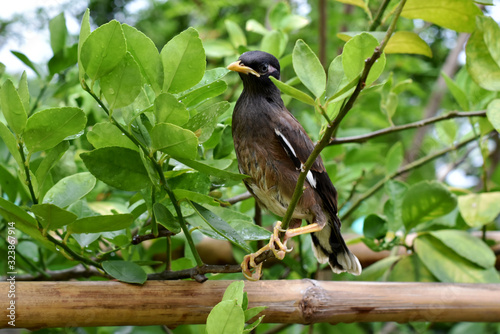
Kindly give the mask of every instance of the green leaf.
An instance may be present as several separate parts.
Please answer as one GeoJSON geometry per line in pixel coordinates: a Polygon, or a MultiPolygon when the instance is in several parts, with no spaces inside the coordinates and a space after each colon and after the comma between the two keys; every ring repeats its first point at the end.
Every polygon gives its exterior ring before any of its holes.
{"type": "Polygon", "coordinates": [[[232,45],[229,41],[221,40],[207,40],[203,42],[203,46],[207,57],[216,58],[221,58],[231,56],[236,56],[236,51],[232,45]]]}
{"type": "Polygon", "coordinates": [[[412,254],[408,256],[405,256],[395,264],[390,272],[389,277],[389,281],[402,282],[437,282],[436,278],[434,276],[420,260],[416,254],[412,254]]]}
{"type": "MultiPolygon", "coordinates": [[[[255,224],[252,217],[234,210],[218,206],[213,206],[209,209],[219,217],[226,222],[246,241],[259,240],[266,240],[270,238],[271,233],[266,229],[256,225],[255,224]]],[[[213,238],[223,240],[220,235],[216,233],[208,226],[200,231],[213,238]]]]}
{"type": "Polygon", "coordinates": [[[39,78],[41,78],[41,75],[38,69],[26,55],[20,52],[11,50],[11,53],[16,57],[22,62],[34,71],[39,78]]]}
{"type": "Polygon", "coordinates": [[[129,52],[127,52],[120,62],[115,66],[113,70],[105,75],[101,79],[101,88],[111,110],[123,107],[130,105],[134,101],[141,91],[142,87],[143,78],[141,74],[140,69],[137,63],[129,52]]]}
{"type": "Polygon", "coordinates": [[[116,146],[127,148],[138,151],[138,147],[113,124],[107,121],[105,122],[95,124],[92,128],[87,134],[87,140],[96,148],[116,146]]]}
{"type": "Polygon", "coordinates": [[[284,19],[291,14],[291,10],[289,5],[287,4],[289,3],[282,2],[278,2],[270,9],[269,14],[269,22],[272,28],[277,30],[282,28],[282,24],[284,19]]]}
{"type": "Polygon", "coordinates": [[[496,258],[491,248],[479,238],[475,237],[464,231],[456,230],[440,230],[429,232],[432,236],[440,240],[444,244],[462,257],[486,269],[494,267],[496,258]]]}
{"type": "Polygon", "coordinates": [[[189,28],[170,40],[163,48],[160,54],[164,70],[163,92],[178,93],[190,88],[199,82],[202,78],[204,74],[206,65],[205,52],[197,31],[193,28],[189,28]]]}
{"type": "Polygon", "coordinates": [[[342,55],[338,55],[331,63],[328,69],[328,77],[326,86],[325,99],[327,100],[337,92],[344,86],[347,81],[345,77],[343,68],[342,63],[342,55]]]}
{"type": "Polygon", "coordinates": [[[227,88],[227,84],[223,80],[219,80],[209,84],[190,91],[186,94],[180,97],[180,101],[186,105],[187,107],[191,109],[205,102],[214,97],[218,96],[224,92],[227,88]]]}
{"type": "Polygon", "coordinates": [[[285,50],[287,41],[287,37],[282,31],[276,30],[272,30],[274,31],[267,32],[262,39],[260,49],[265,52],[267,52],[273,55],[278,58],[282,56],[285,50]]]}
{"type": "Polygon", "coordinates": [[[22,209],[13,203],[8,201],[0,196],[0,216],[9,222],[15,222],[15,228],[28,235],[36,241],[37,241],[37,244],[42,245],[50,250],[55,251],[55,246],[45,238],[37,228],[37,221],[32,216],[22,209]]]}
{"type": "Polygon", "coordinates": [[[474,29],[474,20],[477,15],[482,15],[481,11],[471,0],[408,0],[402,10],[401,16],[410,19],[421,19],[458,32],[472,32],[474,29]]]}
{"type": "Polygon", "coordinates": [[[458,197],[458,207],[461,214],[467,224],[472,227],[481,227],[494,221],[496,217],[500,214],[500,192],[487,192],[489,193],[472,194],[464,195],[458,197]]]}
{"type": "Polygon", "coordinates": [[[45,230],[54,230],[60,228],[73,222],[77,219],[77,215],[71,212],[65,210],[53,204],[35,204],[29,209],[34,213],[38,220],[42,225],[45,230]]]}
{"type": "Polygon", "coordinates": [[[241,307],[243,302],[244,296],[243,290],[244,286],[244,281],[234,281],[227,287],[225,291],[223,296],[222,301],[225,301],[236,300],[237,304],[241,307]]]}
{"type": "Polygon", "coordinates": [[[455,141],[457,137],[458,129],[457,123],[452,119],[448,120],[446,120],[438,123],[437,125],[436,123],[436,131],[438,136],[441,141],[448,145],[452,145],[455,141]]]}
{"type": "MultiPolygon", "coordinates": [[[[50,150],[46,152],[46,154],[42,161],[36,170],[35,175],[36,179],[38,183],[39,189],[44,189],[44,184],[47,179],[52,180],[49,173],[52,168],[57,164],[63,155],[68,149],[70,145],[67,141],[63,141],[50,150]]],[[[40,193],[38,197],[43,198],[44,194],[40,193]]]]}
{"type": "Polygon", "coordinates": [[[286,94],[298,100],[310,105],[314,106],[315,104],[314,100],[312,97],[305,93],[287,84],[282,82],[274,77],[270,76],[271,81],[278,87],[283,94],[286,94]]]}
{"type": "Polygon", "coordinates": [[[378,215],[374,214],[370,214],[365,218],[363,226],[363,235],[367,238],[375,239],[379,239],[384,238],[387,232],[387,221],[383,218],[378,215]]]}
{"type": "Polygon", "coordinates": [[[441,74],[444,79],[447,86],[453,96],[455,100],[463,111],[467,111],[470,110],[470,102],[465,93],[446,73],[442,71],[441,74]]]}
{"type": "Polygon", "coordinates": [[[464,258],[445,245],[439,240],[428,234],[424,234],[415,239],[414,246],[416,252],[420,259],[434,276],[443,282],[466,283],[496,283],[500,282],[498,274],[494,267],[487,269],[482,268],[464,258]]]}
{"type": "Polygon", "coordinates": [[[115,214],[113,215],[106,215],[94,216],[86,217],[78,219],[72,223],[67,226],[68,233],[94,233],[115,231],[124,229],[130,226],[134,220],[133,215],[129,214],[115,214]]]}
{"type": "Polygon", "coordinates": [[[91,33],[90,22],[89,23],[90,14],[90,10],[87,8],[82,18],[78,44],[78,61],[79,75],[79,79],[81,82],[84,78],[85,72],[81,59],[81,50],[84,43],[88,37],[91,33]]]}
{"type": "Polygon", "coordinates": [[[245,30],[250,32],[254,32],[261,35],[265,35],[267,34],[269,30],[268,30],[259,22],[253,19],[251,19],[246,22],[245,30]]]}
{"type": "Polygon", "coordinates": [[[149,177],[138,152],[127,148],[119,147],[102,147],[86,153],[81,153],[80,156],[90,172],[100,180],[112,186],[122,190],[135,191],[140,190],[151,184],[149,177]]]}
{"type": "Polygon", "coordinates": [[[230,105],[227,101],[222,101],[201,109],[199,109],[197,114],[192,117],[189,121],[184,127],[189,130],[195,133],[198,137],[198,142],[202,143],[206,141],[211,137],[213,132],[217,126],[219,117],[223,114],[229,109],[230,105]]]}
{"type": "Polygon", "coordinates": [[[26,126],[27,120],[27,114],[22,101],[19,94],[11,80],[7,79],[3,84],[0,90],[0,105],[4,116],[8,124],[13,131],[17,134],[21,134],[26,126]]]}
{"type": "MultiPolygon", "coordinates": [[[[345,75],[349,81],[361,74],[364,68],[366,59],[372,56],[375,49],[379,44],[376,38],[367,33],[362,33],[355,36],[346,43],[342,55],[342,61],[345,75]]],[[[384,70],[386,59],[384,54],[382,54],[372,67],[365,83],[369,85],[377,79],[384,70]]]]}
{"type": "Polygon", "coordinates": [[[19,82],[18,93],[21,100],[23,104],[25,110],[27,113],[30,109],[30,97],[28,83],[27,75],[25,71],[23,71],[19,82]]]}
{"type": "Polygon", "coordinates": [[[224,179],[239,181],[247,177],[246,175],[230,172],[222,169],[227,168],[227,164],[228,160],[208,160],[203,162],[195,160],[177,158],[178,161],[185,165],[201,172],[205,174],[210,175],[224,179]]]}
{"type": "Polygon", "coordinates": [[[133,262],[127,261],[103,261],[102,264],[104,270],[111,276],[123,282],[130,283],[134,283],[143,284],[147,279],[147,275],[145,271],[140,266],[133,262]]]}
{"type": "Polygon", "coordinates": [[[111,72],[122,60],[126,53],[127,49],[125,38],[120,24],[117,20],[112,20],[93,31],[86,39],[81,48],[80,57],[85,72],[92,80],[96,80],[111,72]]]}
{"type": "Polygon", "coordinates": [[[45,150],[52,148],[69,136],[77,134],[84,129],[87,121],[85,114],[81,109],[74,107],[62,107],[60,108],[51,108],[40,111],[34,114],[28,119],[24,133],[24,138],[26,146],[30,152],[35,152],[45,150]]]}
{"type": "Polygon", "coordinates": [[[391,147],[387,153],[385,162],[386,174],[387,175],[391,175],[397,171],[401,165],[403,161],[404,157],[403,147],[401,142],[397,142],[391,147]]]}
{"type": "Polygon", "coordinates": [[[267,306],[257,306],[259,307],[254,307],[244,311],[245,317],[245,322],[247,322],[256,316],[261,312],[268,308],[267,306]]]}
{"type": "Polygon", "coordinates": [[[381,100],[380,108],[387,114],[387,116],[391,121],[397,109],[397,107],[399,103],[399,99],[398,95],[391,91],[381,100]]]}
{"type": "Polygon", "coordinates": [[[467,70],[474,81],[482,88],[493,91],[500,91],[500,63],[494,59],[490,51],[490,48],[486,41],[485,35],[494,35],[498,34],[498,27],[488,23],[488,19],[478,17],[476,21],[476,29],[469,38],[466,48],[466,64],[467,70]]]}
{"type": "Polygon", "coordinates": [[[498,24],[492,17],[486,16],[479,16],[476,20],[481,22],[482,28],[484,32],[483,38],[485,43],[492,58],[499,67],[500,65],[500,46],[498,45],[498,41],[500,38],[500,28],[498,24]]]}
{"type": "Polygon", "coordinates": [[[24,164],[21,157],[19,150],[18,151],[18,146],[16,138],[14,135],[7,127],[4,123],[0,122],[0,137],[3,142],[6,146],[12,156],[13,156],[17,163],[20,168],[24,168],[24,164]]]}
{"type": "Polygon", "coordinates": [[[184,104],[178,100],[175,96],[169,93],[162,93],[155,98],[154,105],[154,112],[156,119],[156,123],[169,123],[181,126],[185,124],[189,119],[189,112],[184,104]]]}
{"type": "Polygon", "coordinates": [[[68,33],[67,31],[65,18],[64,15],[64,11],[49,21],[50,38],[50,42],[52,50],[54,55],[63,50],[66,45],[66,41],[68,33]]]}
{"type": "Polygon", "coordinates": [[[452,211],[457,206],[457,199],[446,187],[439,182],[435,181],[422,181],[409,188],[404,197],[402,205],[403,214],[402,218],[407,231],[421,223],[440,217],[452,211]]]}
{"type": "Polygon", "coordinates": [[[237,334],[243,332],[245,321],[244,313],[241,307],[236,303],[235,299],[230,301],[223,301],[219,303],[213,308],[208,316],[206,327],[207,334],[237,334]]]}
{"type": "Polygon", "coordinates": [[[387,217],[389,231],[395,232],[399,230],[403,225],[402,214],[402,205],[404,196],[408,189],[408,185],[402,181],[391,180],[386,182],[384,186],[386,194],[389,196],[391,205],[387,208],[387,204],[384,208],[384,212],[387,217]],[[386,212],[386,207],[389,211],[391,212],[386,212]]]}
{"type": "Polygon", "coordinates": [[[156,221],[163,226],[173,233],[177,234],[181,231],[181,227],[179,223],[177,218],[174,217],[167,207],[160,203],[154,203],[153,208],[153,213],[154,211],[156,221]]]}
{"type": "Polygon", "coordinates": [[[364,268],[362,274],[356,277],[356,280],[361,281],[379,281],[383,280],[385,273],[393,267],[395,262],[401,258],[398,256],[389,256],[372,264],[366,268],[364,268]]]}
{"type": "Polygon", "coordinates": [[[192,206],[200,217],[218,234],[226,239],[235,245],[241,248],[246,251],[251,252],[251,250],[243,238],[233,227],[209,210],[202,206],[194,202],[190,202],[192,206]]]}
{"type": "Polygon", "coordinates": [[[184,189],[176,189],[175,188],[174,193],[179,201],[181,200],[188,199],[192,201],[195,201],[199,203],[206,204],[214,206],[219,206],[221,202],[217,201],[214,197],[197,192],[184,189]]]}
{"type": "Polygon", "coordinates": [[[496,99],[492,101],[488,104],[487,111],[487,117],[489,121],[493,126],[496,130],[500,132],[500,99],[496,99]]]}
{"type": "Polygon", "coordinates": [[[71,175],[66,177],[57,182],[53,187],[48,190],[43,199],[43,203],[56,205],[62,208],[66,207],[80,199],[90,192],[94,187],[96,183],[96,178],[88,172],[84,172],[71,175]]]}
{"type": "Polygon", "coordinates": [[[167,123],[160,123],[153,127],[151,133],[152,145],[155,150],[159,150],[170,155],[175,158],[195,159],[197,156],[198,139],[194,133],[175,125],[167,123]]]}
{"type": "Polygon", "coordinates": [[[303,84],[318,98],[324,93],[326,86],[326,74],[319,60],[316,55],[304,41],[298,39],[293,50],[293,65],[295,72],[303,84]]]}
{"type": "Polygon", "coordinates": [[[147,84],[150,84],[156,94],[160,94],[163,84],[163,68],[158,50],[152,40],[135,28],[123,23],[122,28],[126,39],[127,51],[130,52],[138,65],[141,73],[147,84]]]}
{"type": "Polygon", "coordinates": [[[246,38],[245,35],[243,31],[238,24],[231,20],[227,19],[223,22],[225,23],[226,29],[229,35],[229,38],[232,44],[236,49],[241,46],[246,46],[247,44],[246,38]]]}
{"type": "Polygon", "coordinates": [[[387,54],[396,54],[394,53],[403,54],[414,54],[423,55],[432,58],[432,51],[429,45],[417,34],[413,32],[407,31],[396,31],[391,37],[384,51],[387,54]]]}
{"type": "Polygon", "coordinates": [[[365,12],[370,13],[370,11],[365,1],[363,0],[336,0],[339,2],[355,6],[362,8],[365,12]]]}

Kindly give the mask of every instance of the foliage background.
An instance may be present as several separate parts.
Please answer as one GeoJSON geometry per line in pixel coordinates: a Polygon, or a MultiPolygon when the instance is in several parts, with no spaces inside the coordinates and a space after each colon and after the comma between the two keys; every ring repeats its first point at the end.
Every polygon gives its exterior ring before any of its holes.
{"type": "MultiPolygon", "coordinates": [[[[15,55],[26,65],[26,74],[14,73],[1,66],[0,97],[2,111],[0,169],[2,233],[7,233],[9,222],[15,221],[18,230],[17,269],[26,279],[47,278],[107,279],[91,268],[95,265],[122,281],[141,282],[168,268],[175,271],[206,263],[239,263],[244,255],[268,237],[268,232],[253,225],[255,216],[263,227],[269,227],[279,218],[265,213],[260,220],[252,198],[225,207],[220,204],[245,192],[237,172],[231,137],[230,114],[242,87],[236,75],[226,75],[224,67],[247,49],[261,48],[278,55],[282,65],[282,81],[312,96],[316,92],[293,59],[303,59],[305,64],[319,61],[327,71],[334,58],[346,50],[347,32],[367,31],[382,1],[199,1],[148,2],[139,12],[130,12],[131,1],[91,1],[79,10],[67,8],[64,15],[52,17],[39,10],[40,28],[46,32],[54,55],[46,63],[34,64],[20,52],[15,55]],[[203,42],[190,51],[195,64],[208,63],[199,68],[184,68],[185,73],[172,79],[173,86],[165,86],[166,71],[148,70],[143,66],[174,57],[163,47],[174,40],[178,49],[186,41],[203,42]],[[110,55],[100,54],[98,58],[118,59],[108,71],[92,68],[92,59],[101,41],[121,26],[113,18],[136,28],[152,40],[138,47],[130,44],[136,31],[121,25],[127,46],[117,44],[110,55]],[[105,25],[109,29],[90,46],[83,47],[82,36],[67,34],[66,17],[73,15],[81,22],[86,5],[90,10],[89,31],[105,25]],[[162,234],[162,226],[177,234],[185,227],[177,221],[180,209],[190,228],[199,227],[190,233],[201,258],[188,245],[183,233],[132,244],[134,235],[162,234]],[[171,191],[182,201],[178,207],[170,201],[168,191],[158,186],[162,181],[155,168],[159,165],[171,191]],[[113,125],[116,120],[136,141],[127,141],[113,125]],[[298,51],[296,41],[302,39],[316,55],[298,51]],[[160,133],[175,133],[181,144],[174,144],[160,133]],[[214,248],[227,250],[221,255],[208,259],[214,248]],[[144,51],[161,50],[156,61],[144,51]],[[26,118],[12,111],[23,109],[30,118],[26,118]],[[117,84],[125,93],[115,97],[117,84]],[[110,110],[114,119],[106,114],[99,104],[110,110]],[[75,270],[83,265],[86,278],[75,270]],[[79,56],[85,70],[76,66],[79,56]],[[116,172],[126,168],[128,173],[121,176],[116,172]],[[33,182],[31,187],[26,184],[27,174],[33,182]],[[215,247],[212,238],[223,239],[215,247]],[[161,79],[146,76],[157,72],[161,79]],[[118,65],[122,70],[108,75],[118,65]],[[16,142],[26,146],[16,151],[16,142]]],[[[483,113],[478,117],[453,117],[426,127],[390,133],[364,142],[328,146],[322,153],[329,174],[338,190],[345,232],[364,234],[351,243],[363,242],[374,250],[390,250],[392,255],[366,268],[360,278],[321,271],[310,251],[310,237],[298,238],[296,250],[283,261],[265,269],[263,279],[298,279],[307,277],[341,280],[433,281],[456,282],[499,282],[491,240],[471,234],[499,230],[500,174],[499,126],[500,108],[498,101],[500,56],[495,38],[500,30],[493,20],[475,20],[475,12],[469,10],[466,19],[454,17],[453,12],[478,4],[465,0],[441,5],[448,10],[439,22],[406,13],[398,22],[397,31],[414,31],[421,39],[387,54],[381,77],[362,93],[336,133],[337,137],[357,136],[401,124],[406,124],[454,111],[483,113]],[[466,66],[462,49],[470,32],[474,33],[466,53],[466,66]],[[415,242],[406,242],[405,235],[418,232],[415,242]],[[400,245],[408,249],[407,254],[397,254],[400,245]],[[444,149],[448,153],[426,161],[444,149]],[[408,165],[407,173],[397,173],[408,165]],[[411,166],[414,161],[428,162],[411,166]]],[[[409,324],[376,323],[368,324],[293,326],[283,329],[282,333],[333,332],[500,332],[498,324],[409,324]]],[[[282,97],[313,139],[320,139],[326,125],[319,97],[308,106],[296,91],[282,97]]],[[[65,329],[69,332],[162,332],[171,330],[156,327],[140,328],[65,329]]],[[[10,38],[23,22],[22,15],[13,22],[0,22],[2,39],[10,38]]],[[[378,31],[385,32],[398,1],[389,1],[378,31]]],[[[204,326],[180,326],[173,333],[202,333],[204,326]]],[[[206,275],[211,279],[242,279],[241,273],[206,275]]],[[[342,103],[333,103],[325,111],[332,118],[342,103]]],[[[256,333],[264,333],[277,325],[260,324],[256,333]]],[[[345,65],[336,68],[336,75],[345,74],[345,65]]],[[[6,253],[8,245],[2,237],[0,249],[6,253]]],[[[6,256],[1,256],[0,268],[7,268],[6,256]]],[[[315,83],[317,72],[308,73],[315,83]]],[[[406,8],[417,3],[409,0],[406,8]]]]}

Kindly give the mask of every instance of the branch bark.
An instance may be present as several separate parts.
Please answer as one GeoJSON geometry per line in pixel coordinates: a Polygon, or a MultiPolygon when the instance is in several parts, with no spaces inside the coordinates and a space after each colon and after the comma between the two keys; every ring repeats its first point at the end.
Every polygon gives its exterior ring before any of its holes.
{"type": "MultiPolygon", "coordinates": [[[[309,280],[245,282],[245,290],[248,294],[249,307],[266,306],[264,322],[273,323],[319,323],[390,321],[404,322],[415,321],[448,322],[475,321],[500,322],[500,284],[402,283],[360,282],[333,282],[309,280]]],[[[56,327],[147,325],[160,325],[175,326],[183,324],[204,324],[210,311],[222,298],[224,291],[231,281],[211,281],[201,284],[191,281],[160,281],[148,282],[141,286],[115,282],[16,282],[16,327],[30,329],[56,327]]],[[[7,328],[9,309],[2,307],[0,318],[0,328],[7,328]]],[[[0,289],[5,300],[10,282],[0,282],[0,289]]]]}

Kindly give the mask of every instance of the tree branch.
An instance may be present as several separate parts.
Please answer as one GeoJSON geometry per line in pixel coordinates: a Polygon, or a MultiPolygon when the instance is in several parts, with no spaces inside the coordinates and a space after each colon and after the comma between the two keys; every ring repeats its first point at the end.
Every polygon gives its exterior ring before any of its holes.
{"type": "Polygon", "coordinates": [[[375,194],[386,182],[411,170],[421,166],[445,154],[458,149],[477,139],[479,136],[474,136],[448,148],[439,151],[435,153],[422,158],[412,162],[404,166],[397,171],[389,175],[382,179],[378,182],[366,192],[358,198],[340,218],[344,219],[351,215],[363,201],[375,194]]]}
{"type": "Polygon", "coordinates": [[[371,133],[357,136],[346,137],[342,138],[331,138],[329,145],[336,145],[350,143],[362,143],[374,138],[381,136],[406,130],[421,127],[438,122],[445,120],[456,118],[475,117],[486,117],[486,110],[479,111],[465,112],[452,111],[444,115],[434,117],[411,123],[387,128],[375,131],[371,133]]]}

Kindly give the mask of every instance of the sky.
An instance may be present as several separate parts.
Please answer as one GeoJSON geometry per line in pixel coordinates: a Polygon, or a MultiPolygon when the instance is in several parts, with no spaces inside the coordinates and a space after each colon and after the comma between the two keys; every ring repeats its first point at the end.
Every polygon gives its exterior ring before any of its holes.
{"type": "MultiPolygon", "coordinates": [[[[16,30],[19,35],[14,38],[9,38],[5,41],[0,40],[0,61],[5,65],[9,73],[19,73],[25,70],[29,76],[35,76],[34,72],[29,69],[10,52],[11,50],[23,52],[31,60],[35,63],[46,63],[52,56],[52,51],[50,47],[50,37],[48,24],[45,24],[44,29],[38,29],[42,23],[38,22],[30,22],[32,26],[29,30],[23,25],[23,29],[16,30]]],[[[61,13],[61,8],[64,8],[66,23],[70,35],[79,35],[80,23],[71,13],[82,13],[87,7],[89,1],[75,0],[1,0],[0,9],[0,18],[7,21],[16,15],[24,15],[30,20],[37,20],[36,13],[37,8],[45,8],[50,19],[61,13]]],[[[148,0],[135,0],[127,6],[127,10],[131,12],[135,12],[143,8],[148,4],[148,0]]]]}

